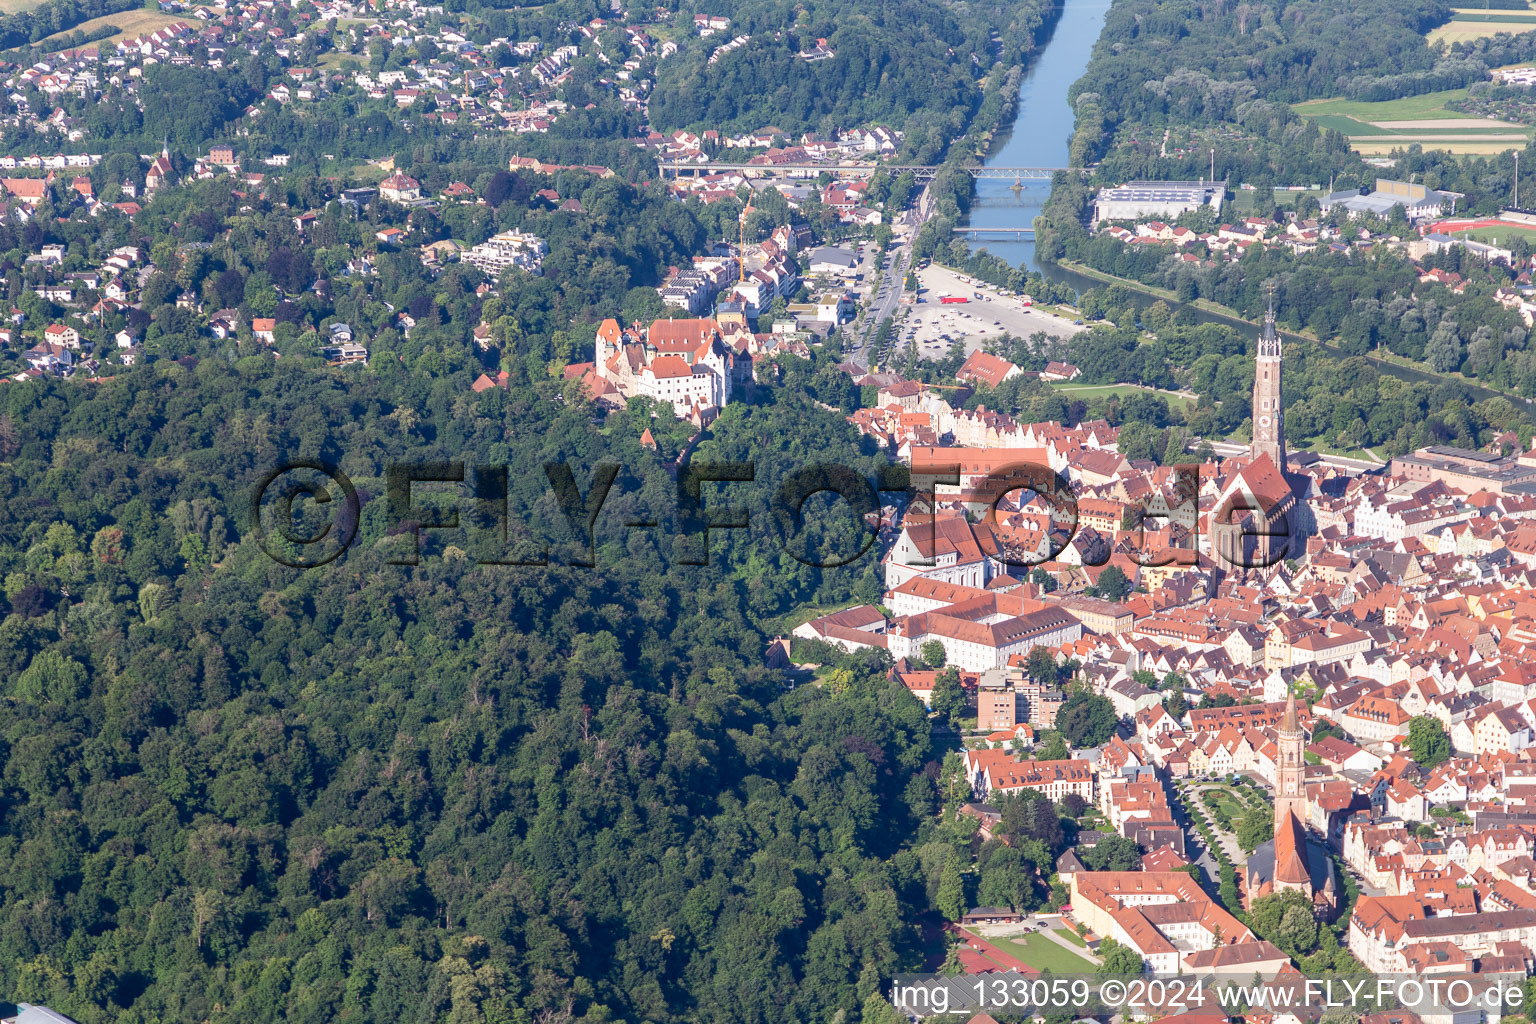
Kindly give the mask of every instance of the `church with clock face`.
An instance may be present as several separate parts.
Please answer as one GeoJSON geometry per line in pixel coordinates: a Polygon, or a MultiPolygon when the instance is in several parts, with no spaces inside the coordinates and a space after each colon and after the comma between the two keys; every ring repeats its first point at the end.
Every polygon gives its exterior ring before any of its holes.
{"type": "Polygon", "coordinates": [[[1281,341],[1275,327],[1272,305],[1267,311],[1257,350],[1252,407],[1252,441],[1250,453],[1254,456],[1266,455],[1278,470],[1284,471],[1287,463],[1283,421],[1282,368],[1281,341]]]}
{"type": "Polygon", "coordinates": [[[1212,528],[1214,556],[1220,565],[1235,572],[1263,570],[1279,562],[1300,548],[1299,528],[1308,520],[1300,503],[1307,484],[1305,478],[1295,477],[1288,471],[1284,423],[1282,380],[1283,350],[1271,306],[1267,311],[1257,347],[1251,416],[1252,436],[1248,463],[1228,480],[1217,503],[1212,528]]]}

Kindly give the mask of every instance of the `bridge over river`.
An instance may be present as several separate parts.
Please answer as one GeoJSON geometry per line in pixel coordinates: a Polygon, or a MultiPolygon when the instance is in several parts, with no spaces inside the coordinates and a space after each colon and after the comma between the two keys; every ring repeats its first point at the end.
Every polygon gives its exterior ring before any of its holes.
{"type": "Polygon", "coordinates": [[[1031,227],[985,227],[957,226],[952,229],[954,234],[965,237],[978,240],[994,239],[1033,240],[1035,233],[1035,229],[1031,227]]]}
{"type": "MultiPolygon", "coordinates": [[[[824,172],[840,177],[870,176],[879,169],[895,175],[910,171],[918,182],[933,180],[942,165],[879,164],[849,162],[843,163],[784,163],[774,164],[742,163],[713,163],[663,164],[660,169],[663,175],[675,177],[697,177],[723,173],[739,173],[747,176],[780,175],[791,177],[812,178],[824,172]]],[[[975,179],[1007,180],[1017,183],[1027,180],[1050,181],[1057,172],[1066,171],[1089,173],[1093,168],[997,166],[968,165],[961,168],[975,179]]]]}

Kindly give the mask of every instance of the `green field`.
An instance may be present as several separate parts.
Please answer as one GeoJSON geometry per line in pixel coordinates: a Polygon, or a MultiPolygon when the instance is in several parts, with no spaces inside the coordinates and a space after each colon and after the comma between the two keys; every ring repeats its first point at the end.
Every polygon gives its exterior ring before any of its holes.
{"type": "Polygon", "coordinates": [[[1206,789],[1199,794],[1200,803],[1205,806],[1208,796],[1233,823],[1247,814],[1249,809],[1248,805],[1229,790],[1222,788],[1217,789],[1206,789]]]}
{"type": "Polygon", "coordinates": [[[1457,10],[1452,21],[1459,22],[1475,23],[1498,22],[1532,22],[1536,28],[1536,10],[1527,10],[1523,11],[1511,10],[1500,11],[1494,10],[1483,11],[1457,10]]]}
{"type": "Polygon", "coordinates": [[[1536,245],[1536,227],[1506,226],[1501,225],[1454,232],[1454,237],[1460,238],[1464,237],[1482,242],[1507,246],[1516,237],[1524,237],[1531,245],[1536,245]]]}
{"type": "Polygon", "coordinates": [[[1140,392],[1160,395],[1168,401],[1170,407],[1188,409],[1194,406],[1194,400],[1184,396],[1152,388],[1129,384],[1102,385],[1077,385],[1063,381],[1051,381],[1050,384],[1065,395],[1089,401],[1098,398],[1123,397],[1140,392]]]}
{"type": "Polygon", "coordinates": [[[1086,948],[1086,943],[1084,939],[1071,929],[1067,928],[1061,928],[1059,929],[1054,929],[1054,933],[1063,938],[1069,942],[1082,948],[1086,948]]]}
{"type": "MultiPolygon", "coordinates": [[[[1299,199],[1304,196],[1320,197],[1326,193],[1326,189],[1296,191],[1276,189],[1274,193],[1275,205],[1282,209],[1294,209],[1299,199]]],[[[1254,211],[1255,191],[1238,189],[1227,207],[1236,213],[1243,215],[1251,215],[1254,211]]]]}
{"type": "MultiPolygon", "coordinates": [[[[1363,154],[1383,153],[1417,143],[1427,147],[1462,154],[1495,153],[1518,147],[1531,135],[1531,128],[1522,125],[1477,123],[1488,120],[1446,108],[1446,104],[1467,97],[1466,89],[1454,89],[1386,101],[1372,102],[1337,99],[1315,100],[1295,105],[1296,112],[1323,128],[1336,130],[1349,137],[1354,149],[1363,154]]],[[[1531,27],[1536,30],[1536,11],[1532,11],[1531,27]]]]}
{"type": "Polygon", "coordinates": [[[316,66],[328,70],[337,70],[348,60],[357,61],[361,66],[366,67],[367,55],[353,54],[344,50],[334,50],[320,55],[316,62],[316,66]]]}
{"type": "Polygon", "coordinates": [[[1467,115],[1443,109],[1447,102],[1467,98],[1467,89],[1454,89],[1385,101],[1358,101],[1343,99],[1328,99],[1307,101],[1293,106],[1297,113],[1309,118],[1325,115],[1338,115],[1362,121],[1397,120],[1439,118],[1461,118],[1467,115]]]}
{"type": "Polygon", "coordinates": [[[1055,942],[1039,934],[1030,933],[1012,938],[993,938],[989,940],[1001,949],[1026,963],[1043,971],[1047,970],[1060,974],[1092,974],[1095,966],[1089,961],[1070,952],[1055,942]]]}
{"type": "Polygon", "coordinates": [[[1309,120],[1317,124],[1320,129],[1332,129],[1351,137],[1359,135],[1374,134],[1387,134],[1386,129],[1379,129],[1375,125],[1342,115],[1333,114],[1315,116],[1307,115],[1309,120]]]}

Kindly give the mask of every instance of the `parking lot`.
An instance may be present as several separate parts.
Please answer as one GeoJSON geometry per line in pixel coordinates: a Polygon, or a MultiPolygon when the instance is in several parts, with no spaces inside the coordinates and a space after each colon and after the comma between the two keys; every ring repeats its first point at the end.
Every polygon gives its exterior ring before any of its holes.
{"type": "Polygon", "coordinates": [[[985,340],[1006,334],[1026,338],[1042,331],[1057,337],[1065,337],[1087,328],[1053,314],[1024,307],[1020,297],[1004,295],[990,286],[978,283],[944,267],[931,265],[916,272],[922,287],[921,302],[911,307],[901,329],[902,343],[910,336],[916,341],[920,357],[928,359],[942,358],[955,340],[963,340],[967,354],[980,348],[985,340]],[[966,303],[943,304],[940,300],[944,294],[966,297],[966,303]]]}

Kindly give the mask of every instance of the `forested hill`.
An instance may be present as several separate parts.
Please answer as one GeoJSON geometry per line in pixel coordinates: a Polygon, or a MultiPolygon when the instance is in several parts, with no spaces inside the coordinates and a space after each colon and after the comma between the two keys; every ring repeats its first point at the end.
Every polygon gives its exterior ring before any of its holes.
{"type": "MultiPolygon", "coordinates": [[[[839,571],[813,571],[752,538],[716,539],[711,567],[674,565],[665,529],[623,531],[616,522],[669,504],[675,485],[638,437],[651,420],[641,405],[596,427],[586,404],[551,380],[473,395],[462,372],[419,394],[408,379],[281,366],[269,357],[158,363],[103,382],[0,387],[0,555],[5,561],[0,710],[0,987],[12,999],[46,1003],[88,1024],[166,1022],[754,1022],[854,1020],[880,976],[915,962],[916,925],[934,883],[907,842],[933,820],[935,747],[923,707],[874,667],[790,692],[762,665],[765,623],[796,603],[845,602],[874,585],[872,558],[839,571]],[[458,536],[426,533],[419,567],[386,564],[408,538],[386,512],[381,467],[399,457],[509,466],[515,520],[557,519],[538,466],[570,458],[585,490],[586,467],[606,456],[625,465],[605,511],[598,568],[477,566],[458,536]],[[255,479],[285,456],[334,457],[356,482],[364,503],[359,541],[335,563],[305,572],[280,567],[251,538],[242,511],[255,479]]],[[[760,482],[727,495],[758,510],[783,476],[818,458],[874,469],[842,418],[789,393],[768,404],[732,403],[696,456],[756,457],[760,482]]]]}
{"type": "Polygon", "coordinates": [[[649,109],[652,125],[661,130],[682,127],[750,131],[772,126],[794,133],[882,123],[908,132],[910,149],[926,161],[940,158],[948,141],[962,133],[983,93],[978,82],[998,64],[1009,66],[1023,62],[1056,12],[1047,0],[1017,0],[995,5],[958,4],[943,0],[896,0],[874,4],[851,0],[834,0],[797,7],[775,0],[730,5],[731,29],[721,37],[694,41],[660,69],[649,109]],[[814,50],[823,38],[835,56],[810,62],[796,55],[814,50]],[[732,36],[750,37],[741,48],[715,55],[715,48],[732,36]]]}

